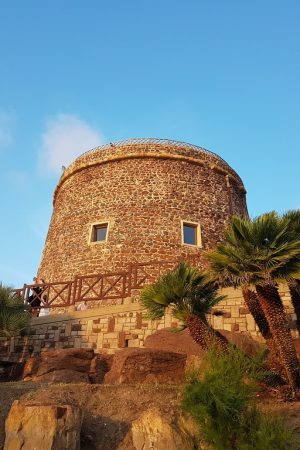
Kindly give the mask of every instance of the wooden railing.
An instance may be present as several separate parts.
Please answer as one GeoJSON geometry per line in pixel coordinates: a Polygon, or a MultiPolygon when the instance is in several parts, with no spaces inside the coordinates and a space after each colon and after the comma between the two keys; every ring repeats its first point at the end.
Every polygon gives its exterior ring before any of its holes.
{"type": "MultiPolygon", "coordinates": [[[[83,301],[88,302],[102,300],[112,300],[123,299],[131,296],[134,292],[155,281],[164,273],[176,267],[180,260],[153,261],[144,263],[136,263],[130,264],[127,271],[121,272],[115,272],[75,277],[74,281],[61,281],[50,283],[24,284],[23,288],[14,290],[16,296],[21,297],[25,303],[34,307],[38,303],[40,308],[50,308],[67,307],[83,301]]],[[[196,256],[187,258],[191,264],[197,265],[199,260],[196,256]]]]}
{"type": "Polygon", "coordinates": [[[124,298],[130,295],[127,288],[129,274],[126,272],[121,272],[117,273],[109,273],[97,275],[85,276],[80,276],[75,279],[74,296],[74,302],[90,301],[94,300],[113,299],[124,298]]]}
{"type": "Polygon", "coordinates": [[[72,301],[72,289],[74,283],[70,281],[68,282],[63,281],[61,282],[38,284],[34,284],[28,285],[26,283],[21,291],[23,295],[21,295],[25,303],[29,304],[35,300],[38,300],[40,303],[40,307],[44,308],[57,307],[65,307],[71,305],[72,301]]]}

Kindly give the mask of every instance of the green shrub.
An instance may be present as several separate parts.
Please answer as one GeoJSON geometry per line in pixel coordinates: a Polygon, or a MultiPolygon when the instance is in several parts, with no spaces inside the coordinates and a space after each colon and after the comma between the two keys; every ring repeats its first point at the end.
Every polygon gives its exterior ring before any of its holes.
{"type": "Polygon", "coordinates": [[[248,411],[247,417],[245,417],[247,424],[247,428],[245,433],[240,441],[238,448],[240,450],[299,450],[299,442],[297,445],[295,434],[286,427],[282,418],[281,417],[271,416],[270,413],[264,413],[256,409],[253,412],[248,411]]]}
{"type": "Polygon", "coordinates": [[[212,349],[208,352],[198,372],[191,373],[183,398],[183,408],[188,411],[200,426],[203,438],[214,450],[274,450],[292,450],[293,441],[292,433],[287,430],[279,419],[271,419],[256,408],[258,387],[257,381],[265,377],[267,372],[262,369],[263,354],[251,360],[236,348],[230,348],[227,354],[221,354],[212,349]]]}
{"type": "Polygon", "coordinates": [[[29,311],[27,306],[25,306],[21,298],[15,296],[13,289],[9,287],[3,286],[0,282],[0,336],[9,337],[15,335],[24,330],[29,326],[31,318],[29,311]]]}

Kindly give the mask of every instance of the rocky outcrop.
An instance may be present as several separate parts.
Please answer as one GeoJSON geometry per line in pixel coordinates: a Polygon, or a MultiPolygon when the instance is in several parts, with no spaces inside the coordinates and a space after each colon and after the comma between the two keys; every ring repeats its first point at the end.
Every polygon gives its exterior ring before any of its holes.
{"type": "Polygon", "coordinates": [[[188,329],[175,333],[173,329],[163,329],[158,331],[147,337],[144,344],[146,348],[150,348],[160,350],[168,351],[190,355],[195,355],[202,356],[204,352],[200,345],[195,342],[190,335],[188,329]]]}
{"type": "Polygon", "coordinates": [[[258,355],[257,354],[262,348],[262,344],[256,341],[252,338],[250,334],[246,333],[239,333],[230,331],[220,330],[218,331],[227,338],[230,343],[231,343],[241,350],[246,354],[250,356],[258,355]]]}
{"type": "Polygon", "coordinates": [[[105,376],[104,381],[107,383],[114,383],[118,384],[127,383],[152,383],[156,382],[163,383],[178,383],[183,382],[186,359],[186,355],[177,353],[158,350],[141,348],[141,349],[128,348],[120,351],[115,355],[111,369],[105,376]]]}
{"type": "Polygon", "coordinates": [[[136,450],[191,450],[195,448],[194,446],[195,440],[198,440],[197,431],[191,430],[187,430],[187,426],[181,427],[180,421],[176,422],[173,417],[168,417],[164,416],[156,409],[152,409],[147,411],[146,411],[136,420],[132,424],[131,430],[133,445],[136,450]]]}
{"type": "Polygon", "coordinates": [[[93,349],[78,349],[73,348],[69,349],[63,349],[52,351],[42,353],[40,357],[32,357],[26,362],[23,373],[23,380],[28,381],[61,382],[90,382],[90,378],[96,380],[102,377],[103,380],[103,372],[105,369],[105,363],[99,364],[97,360],[101,361],[101,355],[95,355],[93,349]],[[101,375],[97,375],[99,371],[101,375]]]}
{"type": "Polygon", "coordinates": [[[79,408],[69,405],[60,406],[56,405],[38,405],[22,404],[18,400],[13,403],[5,424],[5,430],[6,436],[4,450],[80,450],[80,434],[83,415],[79,408]]]}
{"type": "Polygon", "coordinates": [[[91,362],[89,376],[90,382],[94,384],[103,383],[105,375],[111,368],[114,356],[113,355],[103,354],[96,354],[91,362]]]}
{"type": "Polygon", "coordinates": [[[33,377],[31,381],[41,381],[47,383],[90,383],[89,374],[73,370],[62,369],[60,370],[56,370],[45,373],[42,375],[37,377],[33,377]]]}
{"type": "MultiPolygon", "coordinates": [[[[162,329],[147,337],[145,341],[145,347],[149,348],[175,352],[202,357],[204,353],[203,349],[193,340],[188,330],[188,329],[175,333],[170,329],[162,329]]],[[[260,344],[252,339],[250,335],[245,333],[245,334],[226,331],[222,330],[217,330],[223,335],[233,344],[250,356],[256,354],[260,347],[260,344]]]]}

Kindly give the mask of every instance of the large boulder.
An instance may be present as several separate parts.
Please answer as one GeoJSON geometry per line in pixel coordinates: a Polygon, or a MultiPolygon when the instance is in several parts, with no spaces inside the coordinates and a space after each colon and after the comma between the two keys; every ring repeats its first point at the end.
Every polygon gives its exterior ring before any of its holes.
{"type": "MultiPolygon", "coordinates": [[[[200,345],[195,342],[191,336],[188,329],[179,332],[175,332],[168,328],[166,329],[162,329],[147,337],[144,344],[146,348],[158,349],[202,357],[204,352],[200,345]]],[[[234,345],[242,350],[250,356],[257,353],[257,352],[262,345],[255,341],[250,335],[245,333],[231,332],[223,330],[217,330],[222,334],[234,345]]]]}
{"type": "Polygon", "coordinates": [[[13,404],[5,423],[5,430],[6,436],[4,450],[69,450],[80,450],[80,434],[83,415],[79,408],[69,405],[57,406],[59,405],[37,405],[23,404],[17,399],[13,404]]]}
{"type": "Polygon", "coordinates": [[[78,349],[72,348],[70,349],[61,349],[42,353],[41,356],[31,358],[26,362],[23,373],[23,379],[26,381],[65,382],[89,382],[89,375],[91,367],[91,364],[95,356],[93,349],[78,349]]]}
{"type": "Polygon", "coordinates": [[[41,381],[47,383],[90,383],[89,374],[73,370],[65,369],[60,370],[55,370],[45,373],[38,377],[34,377],[31,381],[41,381]]]}
{"type": "Polygon", "coordinates": [[[163,329],[154,333],[146,338],[144,344],[146,348],[149,348],[186,354],[189,355],[193,355],[202,356],[204,352],[200,345],[195,342],[190,335],[188,329],[178,332],[174,332],[174,329],[163,329]]]}
{"type": "Polygon", "coordinates": [[[118,384],[127,383],[152,383],[156,382],[165,383],[179,383],[183,381],[184,377],[184,372],[186,360],[186,355],[180,354],[174,352],[164,351],[154,349],[140,348],[128,348],[122,350],[115,354],[112,365],[111,370],[106,374],[104,379],[106,383],[114,383],[118,384]]]}
{"type": "Polygon", "coordinates": [[[194,442],[200,438],[194,432],[194,430],[187,430],[187,427],[182,428],[180,422],[176,423],[176,418],[163,416],[157,409],[152,409],[147,411],[146,411],[136,420],[132,424],[131,430],[133,445],[136,450],[190,450],[195,449],[194,442]]]}
{"type": "Polygon", "coordinates": [[[223,330],[219,330],[219,332],[225,336],[228,340],[231,343],[241,350],[246,354],[251,357],[257,355],[257,353],[261,351],[264,346],[264,344],[254,340],[251,336],[250,334],[223,330]]]}

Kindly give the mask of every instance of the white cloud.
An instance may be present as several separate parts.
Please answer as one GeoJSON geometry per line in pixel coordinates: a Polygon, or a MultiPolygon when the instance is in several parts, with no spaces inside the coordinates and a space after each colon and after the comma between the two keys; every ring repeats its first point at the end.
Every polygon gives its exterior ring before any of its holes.
{"type": "Polygon", "coordinates": [[[42,146],[39,155],[39,166],[41,170],[56,174],[60,173],[62,166],[68,166],[78,156],[84,152],[103,143],[103,138],[99,132],[94,129],[88,124],[75,115],[60,113],[47,122],[45,133],[42,136],[42,146]]]}
{"type": "Polygon", "coordinates": [[[0,108],[0,150],[7,147],[11,145],[13,140],[12,135],[12,129],[14,121],[15,118],[13,113],[10,111],[5,110],[0,108]]]}

